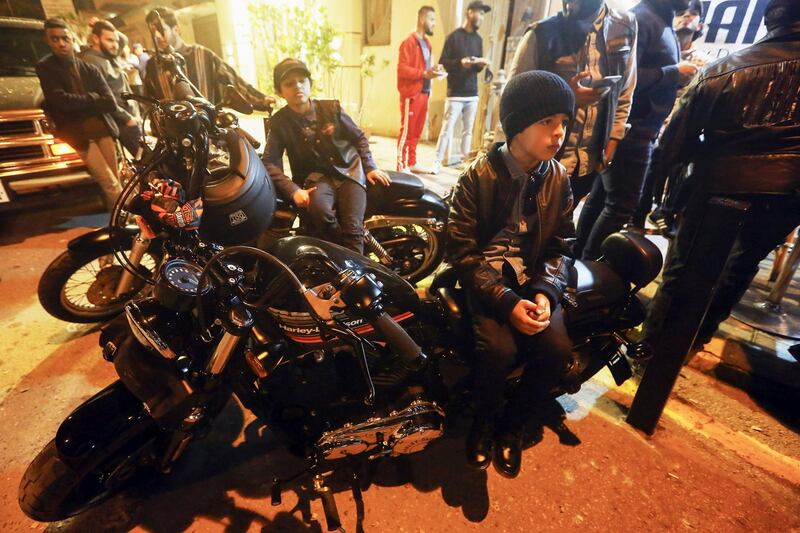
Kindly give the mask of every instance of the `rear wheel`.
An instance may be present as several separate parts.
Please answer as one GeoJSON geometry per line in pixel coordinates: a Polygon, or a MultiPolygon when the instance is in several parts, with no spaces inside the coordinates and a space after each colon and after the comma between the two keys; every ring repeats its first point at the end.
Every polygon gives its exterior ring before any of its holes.
{"type": "MultiPolygon", "coordinates": [[[[148,285],[138,277],[134,278],[131,288],[124,294],[116,295],[116,290],[124,270],[110,250],[97,250],[92,252],[82,253],[67,250],[54,260],[44,272],[39,282],[38,290],[39,300],[47,312],[55,317],[69,322],[82,323],[100,322],[112,318],[121,312],[126,303],[146,290],[148,285]]],[[[140,271],[147,276],[151,276],[160,262],[160,257],[148,250],[144,255],[140,264],[140,271]]]]}
{"type": "MultiPolygon", "coordinates": [[[[370,232],[391,258],[391,262],[387,266],[409,282],[414,284],[432,274],[442,262],[444,251],[444,233],[425,225],[415,224],[406,224],[372,228],[370,232]]],[[[380,263],[380,255],[373,250],[367,245],[365,251],[380,263]]]]}

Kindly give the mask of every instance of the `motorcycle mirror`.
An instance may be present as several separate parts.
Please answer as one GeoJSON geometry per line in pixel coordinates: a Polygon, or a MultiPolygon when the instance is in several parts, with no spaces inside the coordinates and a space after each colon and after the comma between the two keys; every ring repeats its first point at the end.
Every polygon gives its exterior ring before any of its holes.
{"type": "Polygon", "coordinates": [[[227,85],[225,88],[224,97],[224,105],[238,112],[245,114],[252,114],[254,108],[251,103],[249,103],[237,89],[231,85],[227,85]]]}

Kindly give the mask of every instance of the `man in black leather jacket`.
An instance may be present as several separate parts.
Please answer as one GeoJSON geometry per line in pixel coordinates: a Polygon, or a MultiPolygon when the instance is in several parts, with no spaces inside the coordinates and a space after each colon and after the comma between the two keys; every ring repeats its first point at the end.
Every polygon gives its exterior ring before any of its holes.
{"type": "Polygon", "coordinates": [[[299,60],[289,58],[280,62],[274,69],[274,80],[276,92],[287,100],[287,105],[272,116],[263,161],[280,195],[300,207],[308,209],[312,229],[322,238],[362,253],[364,234],[363,222],[367,198],[366,191],[367,183],[389,186],[391,180],[374,162],[366,136],[343,110],[337,100],[315,100],[310,98],[311,80],[307,66],[299,60]],[[283,167],[283,153],[287,151],[292,173],[291,179],[285,175],[283,167]]]}
{"type": "Polygon", "coordinates": [[[548,399],[548,391],[574,370],[572,344],[567,334],[560,305],[572,260],[569,256],[569,240],[575,235],[572,220],[573,201],[568,176],[564,167],[553,159],[563,143],[566,127],[574,112],[574,96],[566,81],[555,74],[542,71],[530,71],[510,79],[500,101],[500,117],[509,144],[497,143],[487,155],[478,158],[461,176],[454,194],[448,226],[448,260],[458,269],[460,282],[467,292],[475,337],[475,377],[476,417],[467,440],[468,462],[479,468],[486,468],[494,455],[494,467],[505,477],[515,477],[521,468],[522,422],[537,402],[548,399]],[[501,408],[506,376],[523,361],[526,365],[518,392],[498,419],[495,432],[495,419],[501,408]]]}
{"type": "Polygon", "coordinates": [[[696,348],[708,341],[747,289],[758,270],[759,262],[784,239],[800,222],[800,110],[797,99],[800,92],[800,3],[795,0],[771,0],[765,11],[765,20],[769,33],[760,41],[709,66],[687,91],[661,140],[666,169],[678,164],[692,162],[696,165],[690,179],[694,191],[680,224],[676,238],[667,258],[662,283],[651,305],[645,327],[645,336],[653,342],[657,341],[678,280],[684,271],[686,258],[699,227],[710,195],[730,196],[751,202],[751,207],[723,272],[717,289],[695,343],[696,348]]]}

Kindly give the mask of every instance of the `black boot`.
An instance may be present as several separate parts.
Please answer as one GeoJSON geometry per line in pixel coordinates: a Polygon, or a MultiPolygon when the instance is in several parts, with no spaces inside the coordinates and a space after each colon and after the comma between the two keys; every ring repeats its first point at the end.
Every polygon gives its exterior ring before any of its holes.
{"type": "Polygon", "coordinates": [[[472,466],[482,470],[487,468],[491,461],[492,457],[494,427],[491,418],[483,416],[476,416],[466,440],[466,446],[467,462],[472,466]]]}
{"type": "Polygon", "coordinates": [[[501,475],[508,478],[514,478],[518,476],[521,468],[523,439],[525,431],[526,422],[534,412],[528,408],[526,403],[518,401],[511,401],[507,406],[504,414],[498,423],[496,434],[493,461],[494,469],[501,475]]]}
{"type": "Polygon", "coordinates": [[[499,434],[495,441],[493,463],[495,470],[501,475],[507,478],[514,478],[518,476],[521,468],[522,453],[523,433],[520,428],[515,428],[506,430],[499,434]]]}

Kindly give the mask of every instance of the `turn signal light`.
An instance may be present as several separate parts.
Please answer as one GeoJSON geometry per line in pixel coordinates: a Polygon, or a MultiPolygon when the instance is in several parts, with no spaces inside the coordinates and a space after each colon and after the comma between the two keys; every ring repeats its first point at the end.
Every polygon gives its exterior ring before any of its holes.
{"type": "Polygon", "coordinates": [[[76,152],[69,144],[65,143],[55,143],[50,146],[51,153],[55,156],[62,156],[66,155],[75,154],[76,152]]]}

